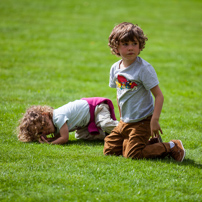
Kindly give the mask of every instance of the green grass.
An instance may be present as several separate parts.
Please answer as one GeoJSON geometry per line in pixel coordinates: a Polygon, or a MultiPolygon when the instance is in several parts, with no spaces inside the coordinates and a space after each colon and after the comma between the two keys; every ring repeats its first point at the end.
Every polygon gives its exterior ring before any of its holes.
{"type": "Polygon", "coordinates": [[[37,0],[33,1],[23,0],[0,0],[0,7],[0,120],[0,201],[105,201],[202,201],[202,118],[201,114],[202,98],[202,87],[201,83],[202,67],[202,42],[201,38],[202,30],[202,2],[198,0],[178,0],[162,1],[144,0],[140,1],[132,0],[124,1],[120,0],[102,1],[91,0],[85,1],[79,0],[71,1],[37,0]],[[69,144],[63,146],[32,143],[25,144],[17,141],[15,129],[22,114],[28,106],[35,104],[45,104],[56,108],[70,101],[84,97],[100,96],[110,98],[115,105],[115,110],[118,118],[118,109],[116,105],[116,91],[108,87],[110,66],[119,59],[111,55],[107,44],[108,37],[114,25],[124,21],[132,22],[142,27],[149,39],[144,50],[140,56],[152,64],[156,70],[165,99],[160,122],[163,133],[162,137],[165,142],[174,139],[181,139],[186,149],[186,158],[181,164],[171,159],[159,160],[134,160],[111,156],[103,156],[103,141],[76,141],[72,132],[69,144]]]}

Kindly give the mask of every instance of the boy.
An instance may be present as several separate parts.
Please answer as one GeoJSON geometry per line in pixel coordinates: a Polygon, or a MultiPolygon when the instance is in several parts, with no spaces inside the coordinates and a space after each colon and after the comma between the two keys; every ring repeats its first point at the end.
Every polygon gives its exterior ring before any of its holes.
{"type": "Polygon", "coordinates": [[[38,141],[41,143],[64,144],[68,142],[69,138],[69,132],[76,130],[75,137],[78,139],[82,139],[93,140],[98,139],[103,140],[106,135],[111,132],[111,131],[118,123],[115,116],[113,104],[110,99],[99,97],[93,97],[91,98],[84,98],[70,102],[57,109],[47,106],[33,106],[28,109],[21,120],[18,129],[18,139],[23,142],[27,142],[38,141]],[[50,134],[55,134],[52,138],[45,137],[50,134]]]}
{"type": "Polygon", "coordinates": [[[131,23],[124,22],[114,27],[109,37],[109,42],[108,44],[113,54],[114,54],[123,58],[111,66],[109,86],[117,89],[117,99],[121,117],[121,121],[119,123],[105,139],[104,152],[105,155],[122,155],[127,158],[141,159],[144,158],[161,158],[169,155],[178,161],[182,162],[185,155],[185,151],[181,141],[179,140],[173,140],[168,143],[159,142],[152,144],[148,144],[149,136],[158,138],[162,132],[159,122],[160,114],[162,109],[164,98],[160,88],[156,73],[153,67],[147,62],[138,56],[145,46],[145,42],[147,38],[140,27],[131,23]],[[152,93],[155,98],[155,103],[153,106],[153,100],[152,93]]]}

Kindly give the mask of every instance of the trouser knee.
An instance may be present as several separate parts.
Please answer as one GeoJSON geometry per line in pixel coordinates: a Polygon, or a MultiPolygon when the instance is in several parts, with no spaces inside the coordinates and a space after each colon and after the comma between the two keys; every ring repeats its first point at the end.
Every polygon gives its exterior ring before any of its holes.
{"type": "Polygon", "coordinates": [[[141,151],[138,151],[134,152],[129,152],[124,155],[125,158],[140,159],[143,159],[142,152],[141,151]]]}
{"type": "Polygon", "coordinates": [[[143,156],[143,152],[144,146],[142,145],[135,145],[137,146],[128,147],[126,146],[124,153],[124,157],[129,158],[136,159],[140,159],[144,158],[143,156]]]}

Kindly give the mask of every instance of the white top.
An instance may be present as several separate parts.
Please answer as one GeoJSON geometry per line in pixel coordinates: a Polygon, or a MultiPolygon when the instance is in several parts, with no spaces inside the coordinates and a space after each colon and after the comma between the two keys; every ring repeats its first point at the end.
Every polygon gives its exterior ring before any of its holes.
{"type": "Polygon", "coordinates": [[[67,103],[67,104],[62,106],[58,108],[53,110],[53,122],[56,128],[58,133],[59,131],[64,124],[64,123],[68,123],[67,124],[69,131],[73,131],[79,128],[81,128],[87,126],[90,120],[90,115],[88,102],[85,100],[75,100],[75,101],[67,103]]]}

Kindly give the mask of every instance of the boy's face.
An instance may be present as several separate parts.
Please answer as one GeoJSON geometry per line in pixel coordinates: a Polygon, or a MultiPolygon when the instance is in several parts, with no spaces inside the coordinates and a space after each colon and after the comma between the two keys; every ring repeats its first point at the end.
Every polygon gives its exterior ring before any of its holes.
{"type": "Polygon", "coordinates": [[[136,59],[136,58],[139,54],[141,50],[139,47],[139,42],[135,37],[134,41],[123,42],[119,42],[121,43],[119,44],[117,50],[116,48],[116,53],[119,53],[123,60],[130,62],[134,62],[136,59]]]}

